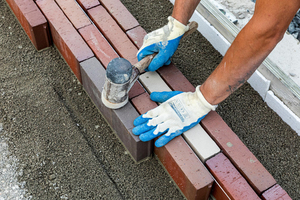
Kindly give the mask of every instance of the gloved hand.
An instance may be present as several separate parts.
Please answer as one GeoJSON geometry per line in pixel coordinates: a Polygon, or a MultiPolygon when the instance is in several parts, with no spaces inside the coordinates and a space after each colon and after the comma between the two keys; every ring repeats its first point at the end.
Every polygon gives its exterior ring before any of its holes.
{"type": "Polygon", "coordinates": [[[146,71],[154,71],[163,66],[164,65],[168,65],[171,63],[170,59],[173,55],[177,49],[180,41],[183,35],[189,28],[172,17],[170,15],[168,18],[169,21],[167,25],[148,34],[144,38],[143,44],[137,54],[138,61],[139,61],[146,56],[154,53],[158,53],[153,59],[146,71]]]}
{"type": "Polygon", "coordinates": [[[155,147],[161,147],[168,143],[172,139],[193,127],[197,124],[206,116],[209,111],[214,110],[218,106],[209,104],[204,97],[199,89],[200,86],[198,86],[195,92],[187,92],[185,93],[177,91],[169,92],[153,92],[150,96],[151,100],[158,102],[164,102],[159,106],[140,116],[134,120],[134,127],[132,131],[134,135],[139,135],[139,138],[143,141],[148,141],[153,139],[165,133],[167,133],[160,137],[155,143],[155,147]]]}

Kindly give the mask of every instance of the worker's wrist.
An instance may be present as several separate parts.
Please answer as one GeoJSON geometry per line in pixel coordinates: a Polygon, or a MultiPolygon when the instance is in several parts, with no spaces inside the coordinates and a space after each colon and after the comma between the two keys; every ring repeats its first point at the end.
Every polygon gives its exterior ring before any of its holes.
{"type": "Polygon", "coordinates": [[[185,25],[173,17],[171,16],[168,17],[169,24],[168,22],[169,29],[173,31],[174,33],[175,31],[178,32],[179,35],[183,34],[190,28],[186,25],[185,25]]]}
{"type": "Polygon", "coordinates": [[[215,98],[214,91],[210,91],[207,87],[204,86],[204,84],[199,87],[197,87],[202,94],[205,99],[209,104],[214,105],[218,105],[220,102],[219,103],[218,98],[215,98]]]}
{"type": "Polygon", "coordinates": [[[197,94],[198,98],[203,106],[204,106],[208,109],[211,110],[215,110],[217,107],[217,105],[212,104],[208,102],[202,93],[200,89],[201,86],[197,86],[196,88],[196,92],[195,93],[197,94]]]}
{"type": "Polygon", "coordinates": [[[175,19],[182,24],[186,26],[188,23],[188,19],[187,19],[184,17],[180,15],[178,15],[175,13],[174,12],[171,16],[175,19]]]}

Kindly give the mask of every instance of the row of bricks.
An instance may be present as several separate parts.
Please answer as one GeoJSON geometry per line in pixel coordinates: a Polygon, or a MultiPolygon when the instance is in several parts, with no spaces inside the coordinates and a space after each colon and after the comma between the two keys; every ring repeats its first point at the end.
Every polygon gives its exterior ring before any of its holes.
{"type": "MultiPolygon", "coordinates": [[[[125,23],[122,23],[121,19],[125,19],[119,14],[114,16],[112,12],[121,8],[126,9],[127,13],[125,12],[128,16],[128,10],[121,4],[123,6],[120,6],[120,1],[107,1],[104,5],[106,9],[99,5],[99,1],[93,1],[96,3],[92,6],[91,1],[79,1],[79,3],[88,14],[102,32],[121,56],[129,59],[132,63],[136,61],[135,54],[137,50],[131,42],[130,42],[125,34],[121,34],[119,30],[116,32],[114,31],[120,27],[121,27],[123,31],[127,31],[127,34],[138,47],[142,44],[142,39],[146,32],[139,26],[136,20],[132,20],[131,26],[125,23]],[[124,46],[126,47],[128,44],[134,52],[134,54],[128,53],[129,51],[124,50],[124,46]],[[107,9],[118,22],[118,25],[105,10],[107,9]],[[122,49],[122,40],[120,44],[120,38],[123,39],[124,44],[122,49]],[[119,34],[113,34],[111,33],[119,33],[119,34]],[[114,3],[117,2],[115,6],[114,3]],[[119,36],[123,36],[123,38],[119,36]]],[[[106,41],[105,39],[97,29],[84,14],[78,8],[74,1],[61,1],[57,0],[56,2],[64,12],[69,19],[72,23],[75,28],[81,33],[81,35],[89,45],[103,65],[106,66],[111,59],[118,56],[106,41]]],[[[185,77],[180,73],[178,73],[178,69],[174,66],[166,68],[162,68],[159,72],[164,79],[169,85],[173,85],[178,90],[186,91],[195,90],[186,79],[183,84],[179,85],[174,80],[179,80],[174,78],[174,76],[180,76],[185,77]]],[[[54,29],[54,31],[58,30],[66,25],[67,23],[59,25],[58,20],[51,19],[51,12],[56,10],[55,15],[60,13],[57,8],[52,8],[56,5],[54,1],[44,0],[38,0],[37,2],[40,7],[44,6],[44,10],[42,9],[44,13],[48,13],[50,16],[47,17],[50,23],[50,28],[54,29]],[[45,7],[49,7],[50,3],[50,9],[45,7]]],[[[109,119],[120,119],[120,123],[126,126],[123,129],[130,133],[132,127],[132,122],[127,122],[121,119],[129,118],[127,117],[122,117],[122,113],[125,116],[124,114],[137,117],[136,113],[132,115],[128,110],[133,111],[132,106],[130,107],[132,108],[118,112],[114,112],[106,111],[108,112],[107,116],[111,116],[109,119]],[[113,112],[114,116],[112,116],[113,112]]],[[[150,99],[147,95],[149,94],[145,93],[137,97],[132,99],[134,97],[142,93],[143,93],[143,88],[137,84],[137,90],[133,89],[135,94],[131,95],[130,96],[134,105],[140,103],[134,103],[140,101],[139,98],[150,99]]],[[[172,155],[172,147],[168,150],[159,150],[155,149],[155,153],[157,154],[161,161],[163,161],[165,157],[160,155],[165,155],[161,152],[167,152],[168,155],[172,155]]],[[[152,146],[154,144],[148,143],[150,144],[145,145],[138,140],[138,138],[131,135],[135,140],[133,143],[140,144],[146,149],[151,152],[152,146]]],[[[62,43],[61,40],[65,43],[68,48],[67,43],[73,43],[68,41],[66,42],[65,38],[61,39],[63,38],[59,35],[65,35],[61,29],[62,33],[57,33],[59,40],[58,44],[62,43]]],[[[96,96],[96,99],[91,98],[96,102],[101,103],[99,94],[95,95],[95,90],[90,91],[92,92],[88,92],[91,96],[96,96]]],[[[146,109],[144,111],[151,109],[151,105],[154,102],[147,104],[143,105],[146,109]]],[[[117,123],[115,127],[116,132],[122,132],[122,130],[117,123]]],[[[87,91],[91,89],[90,85],[83,82],[84,86],[87,91]]],[[[80,78],[80,72],[77,67],[76,71],[73,69],[74,73],[80,78]]],[[[88,77],[87,82],[91,82],[95,85],[90,77],[89,77],[86,72],[84,77],[88,77]]],[[[189,194],[192,200],[193,193],[189,192],[184,192],[187,197],[189,194]]],[[[133,157],[137,160],[143,158],[143,155],[137,158],[137,154],[133,157]]],[[[187,170],[182,173],[193,172],[195,170],[187,170]]],[[[205,186],[210,190],[211,182],[205,186]]],[[[97,62],[95,59],[90,59],[89,62],[97,62]]],[[[127,140],[129,139],[122,139],[122,135],[119,136],[123,142],[127,140]]],[[[56,44],[57,39],[54,39],[54,42],[59,49],[59,45],[56,44]]],[[[183,141],[182,143],[188,148],[187,144],[183,141]]],[[[191,186],[193,187],[195,185],[191,180],[191,186]]],[[[259,163],[258,161],[251,159],[255,163],[259,163]]],[[[63,50],[66,50],[62,48],[61,54],[64,54],[63,50]]],[[[179,167],[177,171],[181,171],[183,170],[179,167]]],[[[101,110],[101,106],[98,106],[103,113],[103,108],[101,110]]],[[[98,87],[98,92],[100,91],[101,87],[98,87]]],[[[185,177],[190,178],[185,174],[183,174],[185,177]]],[[[59,16],[58,19],[61,19],[62,15],[59,16]]],[[[132,155],[134,155],[134,150],[132,150],[132,155]]],[[[184,153],[180,152],[180,155],[184,155],[184,153]]],[[[259,192],[261,188],[260,188],[256,188],[259,192]]],[[[80,63],[81,59],[76,61],[80,63]]],[[[195,189],[198,193],[200,190],[195,189]]],[[[128,140],[132,143],[132,139],[128,140]]],[[[172,156],[179,155],[177,153],[172,156]]],[[[167,165],[165,162],[165,166],[167,169],[167,165]]],[[[181,165],[177,163],[177,167],[181,165]]],[[[125,13],[123,12],[116,12],[119,13],[125,13]]],[[[174,181],[179,185],[181,184],[174,181]]],[[[101,74],[105,74],[105,70],[104,72],[101,74]]],[[[90,73],[93,75],[96,73],[90,73]]],[[[98,86],[102,86],[99,83],[98,86]]],[[[188,150],[183,152],[189,152],[188,150]]],[[[177,177],[173,177],[174,180],[177,177]]],[[[90,64],[87,66],[91,66],[91,63],[90,64]]],[[[137,146],[135,145],[129,145],[132,146],[137,146]]],[[[172,173],[177,173],[176,171],[172,173]]],[[[129,147],[125,145],[127,148],[129,147]]],[[[169,172],[171,175],[173,174],[169,172]]],[[[183,190],[182,188],[179,189],[183,190]]]]}

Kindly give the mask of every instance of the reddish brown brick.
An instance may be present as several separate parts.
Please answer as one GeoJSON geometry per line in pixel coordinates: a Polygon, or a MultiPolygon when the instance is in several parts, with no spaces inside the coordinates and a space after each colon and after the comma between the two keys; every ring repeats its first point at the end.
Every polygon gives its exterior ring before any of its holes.
{"type": "Polygon", "coordinates": [[[14,0],[14,1],[18,6],[20,10],[21,10],[23,14],[26,14],[33,11],[38,9],[39,8],[35,5],[34,1],[30,0],[28,1],[22,0],[14,0]]]}
{"type": "Polygon", "coordinates": [[[77,0],[78,3],[82,8],[85,12],[89,9],[97,6],[101,4],[100,3],[98,0],[77,0]]]}
{"type": "Polygon", "coordinates": [[[158,69],[158,72],[160,75],[172,90],[178,91],[189,92],[194,92],[195,90],[195,88],[187,79],[176,66],[172,63],[170,65],[166,66],[164,66],[158,69]]]}
{"type": "Polygon", "coordinates": [[[136,81],[130,90],[128,95],[129,97],[129,99],[131,99],[135,97],[140,95],[141,94],[145,93],[145,91],[142,85],[137,81],[136,81]]]}
{"type": "Polygon", "coordinates": [[[199,199],[204,200],[208,199],[211,189],[213,183],[213,179],[208,171],[203,165],[202,163],[182,137],[180,136],[175,138],[165,146],[158,148],[155,147],[154,150],[156,155],[166,170],[180,189],[187,199],[199,199]]]}
{"type": "Polygon", "coordinates": [[[200,123],[207,132],[215,141],[219,145],[223,152],[231,161],[240,172],[246,179],[254,189],[259,196],[262,192],[276,184],[275,180],[272,176],[243,143],[238,137],[228,126],[218,114],[214,111],[211,111],[200,123]]]}
{"type": "Polygon", "coordinates": [[[219,153],[219,154],[210,159],[206,162],[206,164],[208,168],[214,177],[220,185],[225,191],[232,200],[251,199],[251,200],[260,199],[255,192],[243,177],[223,153],[219,153]]]}
{"type": "Polygon", "coordinates": [[[138,26],[134,28],[126,32],[126,33],[133,43],[139,48],[143,45],[143,40],[145,36],[148,33],[140,26],[138,26]]]}
{"type": "Polygon", "coordinates": [[[49,27],[46,19],[34,2],[35,1],[13,0],[7,0],[8,4],[19,21],[24,30],[37,50],[41,50],[42,49],[50,46],[51,45],[51,41],[49,27]]]}
{"type": "Polygon", "coordinates": [[[127,9],[121,2],[120,0],[100,0],[100,1],[110,14],[116,21],[125,32],[139,25],[138,21],[135,18],[127,9]]]}
{"type": "Polygon", "coordinates": [[[216,200],[230,200],[229,196],[228,196],[224,190],[216,180],[215,183],[213,185],[211,194],[215,199],[216,200]]]}
{"type": "Polygon", "coordinates": [[[87,43],[93,51],[96,56],[100,61],[103,65],[106,68],[109,62],[113,59],[119,57],[117,54],[98,29],[94,25],[90,25],[83,28],[79,29],[79,32],[87,43]]]}
{"type": "Polygon", "coordinates": [[[70,67],[78,79],[81,82],[80,68],[79,63],[89,58],[93,57],[93,53],[80,35],[72,25],[58,6],[53,0],[37,0],[36,2],[45,15],[49,22],[53,41],[55,45],[70,67]]]}
{"type": "Polygon", "coordinates": [[[97,59],[94,57],[80,63],[81,67],[82,74],[83,86],[85,90],[88,94],[96,106],[100,111],[115,132],[117,136],[123,144],[135,161],[138,162],[150,156],[153,151],[153,141],[145,142],[140,141],[139,137],[134,135],[132,132],[134,119],[139,116],[139,114],[129,101],[124,107],[114,110],[108,108],[103,105],[101,98],[101,93],[105,80],[105,69],[97,59]]]}
{"type": "Polygon", "coordinates": [[[292,200],[292,199],[287,193],[280,185],[277,184],[275,185],[271,188],[264,192],[261,197],[262,197],[263,200],[292,200]]]}
{"type": "Polygon", "coordinates": [[[137,61],[136,54],[138,50],[119,26],[106,10],[103,6],[98,6],[88,10],[88,13],[90,17],[105,37],[110,43],[114,48],[120,56],[126,59],[133,64],[137,63],[137,61]]]}
{"type": "Polygon", "coordinates": [[[142,94],[132,99],[131,100],[133,105],[139,113],[139,114],[143,114],[152,109],[158,106],[157,105],[155,102],[154,102],[150,100],[150,98],[149,94],[145,92],[145,93],[142,94]]]}
{"type": "Polygon", "coordinates": [[[72,24],[73,24],[76,29],[79,29],[83,27],[91,24],[91,22],[84,12],[82,10],[75,0],[55,0],[56,2],[72,24]]]}
{"type": "Polygon", "coordinates": [[[20,19],[18,17],[20,16],[18,16],[20,13],[20,11],[18,6],[16,2],[14,1],[16,0],[6,0],[6,2],[9,6],[17,18],[20,19]]]}

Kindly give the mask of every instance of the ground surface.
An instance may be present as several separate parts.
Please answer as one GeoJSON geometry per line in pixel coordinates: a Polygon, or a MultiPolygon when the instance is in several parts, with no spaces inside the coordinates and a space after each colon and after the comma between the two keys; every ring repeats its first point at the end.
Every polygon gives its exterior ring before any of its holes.
{"type": "MultiPolygon", "coordinates": [[[[111,199],[184,199],[173,184],[156,159],[152,158],[136,166],[132,160],[82,88],[69,68],[54,47],[38,52],[34,48],[10,10],[4,0],[0,0],[0,181],[0,199],[51,199],[111,199]]],[[[264,104],[259,95],[247,84],[220,105],[217,111],[233,130],[271,173],[282,187],[288,192],[293,199],[300,199],[300,167],[299,163],[300,149],[300,138],[271,110],[264,104]]],[[[200,34],[194,34],[180,46],[173,59],[176,65],[194,85],[201,84],[221,60],[221,57],[200,34]]],[[[148,32],[165,24],[167,16],[171,13],[172,5],[166,0],[162,1],[154,0],[121,0],[148,32]]]]}

